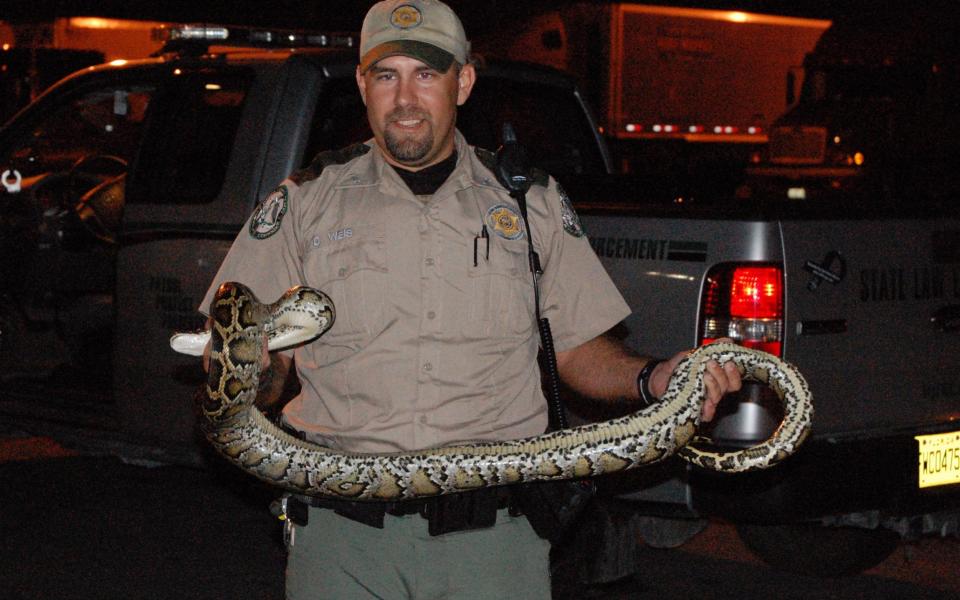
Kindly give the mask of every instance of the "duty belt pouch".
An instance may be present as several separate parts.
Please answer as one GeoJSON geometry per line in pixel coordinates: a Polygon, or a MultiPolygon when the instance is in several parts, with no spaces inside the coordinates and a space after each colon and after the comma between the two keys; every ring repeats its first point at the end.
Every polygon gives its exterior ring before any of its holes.
{"type": "Polygon", "coordinates": [[[304,526],[308,525],[309,513],[308,505],[295,497],[288,495],[282,505],[286,519],[299,526],[304,526]]]}
{"type": "Polygon", "coordinates": [[[485,488],[476,491],[440,496],[432,499],[425,505],[423,515],[428,521],[428,531],[431,536],[435,536],[453,532],[492,527],[496,523],[498,504],[498,497],[497,490],[493,488],[485,488]]]}
{"type": "Polygon", "coordinates": [[[537,482],[522,485],[515,489],[514,494],[515,501],[537,535],[553,544],[559,543],[571,529],[571,527],[590,502],[595,493],[595,483],[591,480],[537,482]]]}
{"type": "Polygon", "coordinates": [[[291,495],[285,499],[283,506],[288,519],[297,525],[306,526],[308,522],[308,506],[330,509],[342,517],[373,527],[382,529],[384,525],[385,507],[383,503],[363,503],[295,495],[291,495]]]}
{"type": "Polygon", "coordinates": [[[381,529],[384,529],[385,510],[384,506],[378,503],[342,502],[334,510],[335,513],[341,516],[365,525],[381,529]]]}

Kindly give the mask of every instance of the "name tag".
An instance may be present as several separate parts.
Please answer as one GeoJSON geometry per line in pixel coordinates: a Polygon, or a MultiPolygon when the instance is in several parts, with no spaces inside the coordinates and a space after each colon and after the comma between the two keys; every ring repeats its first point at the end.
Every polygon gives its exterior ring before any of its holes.
{"type": "Polygon", "coordinates": [[[338,230],[329,232],[328,235],[329,240],[333,242],[343,240],[352,237],[353,233],[351,228],[345,228],[338,230]]]}

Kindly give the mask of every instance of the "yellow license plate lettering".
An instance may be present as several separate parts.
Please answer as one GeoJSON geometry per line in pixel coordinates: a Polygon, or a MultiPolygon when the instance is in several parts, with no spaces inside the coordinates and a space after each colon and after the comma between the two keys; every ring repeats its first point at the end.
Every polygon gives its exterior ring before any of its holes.
{"type": "Polygon", "coordinates": [[[919,445],[918,487],[923,488],[960,483],[960,432],[949,432],[941,434],[914,436],[919,445]]]}

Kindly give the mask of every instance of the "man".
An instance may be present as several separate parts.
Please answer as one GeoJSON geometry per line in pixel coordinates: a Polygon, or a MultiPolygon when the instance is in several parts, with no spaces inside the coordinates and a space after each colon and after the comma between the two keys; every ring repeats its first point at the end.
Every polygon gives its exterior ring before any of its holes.
{"type": "MultiPolygon", "coordinates": [[[[594,255],[565,196],[554,180],[544,177],[527,192],[530,232],[520,218],[519,207],[492,174],[492,154],[471,148],[455,128],[457,107],[467,101],[476,78],[462,24],[450,8],[437,0],[390,0],[373,5],[363,23],[356,79],[374,137],[367,143],[320,155],[309,168],[291,176],[259,206],[231,250],[203,304],[207,307],[217,285],[226,280],[244,281],[262,300],[271,301],[292,285],[307,284],[327,292],[338,311],[334,327],[319,340],[297,350],[295,365],[303,391],[283,409],[283,423],[309,440],[348,451],[387,452],[440,446],[465,441],[510,439],[543,434],[548,420],[536,358],[539,340],[534,320],[534,295],[527,260],[527,236],[531,234],[544,269],[540,282],[542,312],[552,322],[560,376],[578,393],[603,399],[638,401],[642,393],[660,397],[681,354],[656,366],[602,335],[630,312],[594,255]]],[[[288,560],[287,591],[289,598],[549,598],[548,543],[535,535],[527,521],[493,505],[495,525],[429,536],[434,521],[404,510],[371,516],[350,510],[310,507],[308,525],[295,527],[288,560]]],[[[705,382],[710,395],[702,417],[711,418],[720,396],[741,386],[733,364],[711,366],[705,382]]],[[[283,354],[272,357],[274,381],[282,381],[291,360],[283,354]]]]}

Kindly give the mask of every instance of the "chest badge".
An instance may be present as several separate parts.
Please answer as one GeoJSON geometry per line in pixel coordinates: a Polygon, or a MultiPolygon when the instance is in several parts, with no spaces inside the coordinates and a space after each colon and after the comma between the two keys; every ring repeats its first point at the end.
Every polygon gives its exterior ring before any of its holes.
{"type": "Polygon", "coordinates": [[[259,204],[250,220],[249,232],[252,237],[259,239],[265,239],[273,235],[279,230],[282,219],[288,209],[288,192],[286,186],[281,185],[259,204]]]}
{"type": "Polygon", "coordinates": [[[487,211],[486,218],[486,223],[499,237],[509,240],[515,240],[523,238],[522,222],[519,215],[511,207],[500,204],[492,207],[487,211]]]}

